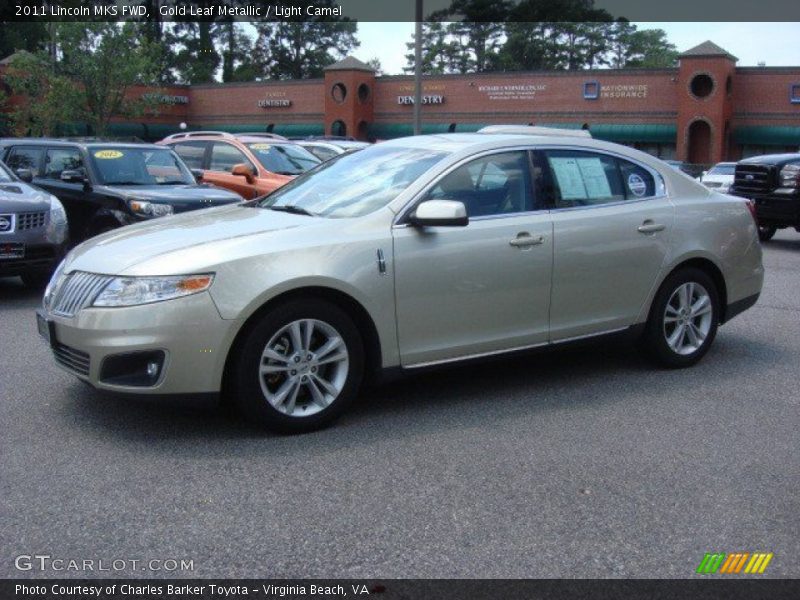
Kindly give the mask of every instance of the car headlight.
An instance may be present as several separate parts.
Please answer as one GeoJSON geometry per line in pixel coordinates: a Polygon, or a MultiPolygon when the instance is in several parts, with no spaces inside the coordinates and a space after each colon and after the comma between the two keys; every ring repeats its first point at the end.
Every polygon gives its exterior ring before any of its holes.
{"type": "Polygon", "coordinates": [[[46,238],[50,243],[59,244],[65,241],[67,234],[67,218],[65,210],[62,204],[55,195],[50,195],[49,199],[50,203],[49,220],[46,230],[46,238]]]}
{"type": "Polygon", "coordinates": [[[177,298],[203,292],[212,285],[214,274],[196,274],[192,275],[153,277],[116,277],[102,290],[93,303],[96,307],[114,307],[140,305],[177,298]]]}
{"type": "Polygon", "coordinates": [[[130,209],[136,214],[148,218],[160,217],[173,214],[174,210],[171,205],[152,202],[144,200],[134,199],[129,199],[128,202],[130,209]]]}

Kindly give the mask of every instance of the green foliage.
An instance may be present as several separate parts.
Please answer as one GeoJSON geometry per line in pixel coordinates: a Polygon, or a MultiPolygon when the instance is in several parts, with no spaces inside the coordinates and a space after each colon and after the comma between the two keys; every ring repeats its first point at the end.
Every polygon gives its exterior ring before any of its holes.
{"type": "Polygon", "coordinates": [[[122,25],[101,22],[83,23],[56,23],[51,33],[54,52],[43,51],[22,56],[12,64],[7,81],[14,93],[27,96],[29,101],[20,103],[12,115],[13,128],[18,134],[39,135],[54,135],[59,123],[76,122],[87,123],[96,135],[104,135],[112,116],[135,118],[153,105],[153,101],[134,97],[130,92],[134,85],[154,85],[158,80],[158,48],[140,36],[136,24],[128,23],[122,25]]]}
{"type": "Polygon", "coordinates": [[[322,77],[324,68],[342,58],[359,45],[356,35],[357,25],[354,21],[291,21],[265,22],[256,24],[258,35],[255,48],[259,73],[262,77],[272,79],[298,79],[322,77]]]}

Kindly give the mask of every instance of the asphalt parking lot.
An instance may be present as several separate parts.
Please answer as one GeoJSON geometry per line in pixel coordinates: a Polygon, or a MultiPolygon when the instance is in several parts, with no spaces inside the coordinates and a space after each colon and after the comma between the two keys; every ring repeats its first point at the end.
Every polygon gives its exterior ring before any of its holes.
{"type": "Polygon", "coordinates": [[[97,392],[57,368],[36,332],[33,310],[40,300],[16,279],[0,279],[0,424],[0,577],[171,576],[202,577],[459,577],[514,578],[561,577],[691,577],[705,552],[774,552],[765,576],[800,578],[800,233],[782,231],[765,247],[766,283],[758,305],[722,328],[709,355],[696,368],[680,371],[655,370],[623,343],[544,353],[431,373],[368,391],[349,414],[329,430],[294,438],[258,432],[223,409],[115,397],[97,392]],[[75,560],[193,560],[193,572],[126,570],[102,573],[15,569],[15,556],[36,554],[75,560]]]}

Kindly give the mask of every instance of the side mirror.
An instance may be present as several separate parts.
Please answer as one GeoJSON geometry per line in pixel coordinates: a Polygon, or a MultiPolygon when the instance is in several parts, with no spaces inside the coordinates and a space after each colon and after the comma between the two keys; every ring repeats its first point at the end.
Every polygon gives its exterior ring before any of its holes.
{"type": "Polygon", "coordinates": [[[26,168],[20,168],[15,171],[15,173],[19,179],[26,183],[31,183],[33,180],[33,175],[31,170],[26,168]]]}
{"type": "Polygon", "coordinates": [[[247,165],[243,163],[233,165],[231,172],[233,175],[245,177],[247,183],[252,184],[255,180],[254,173],[252,169],[247,165]]]}
{"type": "Polygon", "coordinates": [[[60,177],[61,181],[69,183],[83,183],[87,180],[84,174],[81,170],[65,170],[61,172],[60,177]]]}
{"type": "Polygon", "coordinates": [[[432,226],[466,226],[469,222],[465,206],[462,202],[450,200],[430,200],[420,203],[416,210],[409,220],[411,224],[421,227],[432,226]]]}
{"type": "Polygon", "coordinates": [[[201,169],[191,169],[190,171],[194,177],[196,182],[201,182],[203,179],[203,170],[201,169]]]}

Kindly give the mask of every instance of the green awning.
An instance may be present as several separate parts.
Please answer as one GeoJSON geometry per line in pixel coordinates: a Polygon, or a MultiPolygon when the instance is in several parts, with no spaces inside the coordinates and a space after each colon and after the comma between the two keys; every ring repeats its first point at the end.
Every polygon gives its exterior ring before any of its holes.
{"type": "Polygon", "coordinates": [[[744,126],[733,129],[733,138],[736,143],[744,145],[770,145],[787,146],[796,145],[800,146],[800,127],[792,126],[744,126]]]}
{"type": "Polygon", "coordinates": [[[617,142],[664,143],[675,144],[677,136],[677,125],[653,124],[590,124],[589,131],[595,139],[617,142]]]}
{"type": "MultiPolygon", "coordinates": [[[[301,137],[324,134],[324,127],[322,123],[297,123],[287,124],[277,123],[273,125],[271,132],[288,137],[301,137]]],[[[240,133],[267,132],[267,124],[260,122],[261,123],[239,124],[228,124],[190,125],[188,130],[207,131],[221,131],[229,133],[240,133]]]]}

